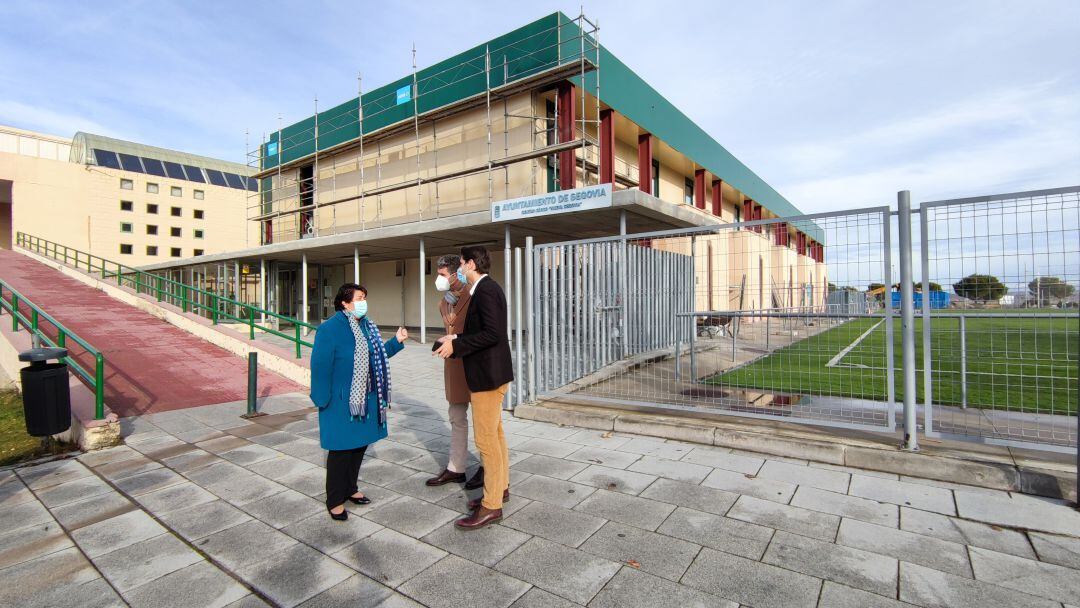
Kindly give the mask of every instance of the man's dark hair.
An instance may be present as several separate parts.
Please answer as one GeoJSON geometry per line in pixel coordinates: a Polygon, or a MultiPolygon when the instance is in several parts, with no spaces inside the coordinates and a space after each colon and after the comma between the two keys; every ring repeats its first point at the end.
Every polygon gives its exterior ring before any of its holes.
{"type": "Polygon", "coordinates": [[[441,268],[445,267],[452,274],[457,272],[461,262],[459,255],[447,254],[438,258],[436,267],[441,268]]]}
{"type": "Polygon", "coordinates": [[[335,310],[340,311],[344,310],[344,303],[352,301],[357,290],[361,291],[366,297],[368,293],[367,289],[361,285],[353,283],[344,283],[339,289],[334,299],[334,304],[335,310]]]}
{"type": "Polygon", "coordinates": [[[471,260],[475,262],[477,272],[481,274],[488,274],[490,271],[490,257],[486,248],[482,246],[470,246],[462,247],[461,252],[462,263],[466,262],[471,260]]]}

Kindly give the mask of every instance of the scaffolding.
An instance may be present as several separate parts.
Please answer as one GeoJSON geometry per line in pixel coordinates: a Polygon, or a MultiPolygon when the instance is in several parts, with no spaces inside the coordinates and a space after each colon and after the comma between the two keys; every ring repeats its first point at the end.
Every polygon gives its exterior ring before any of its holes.
{"type": "MultiPolygon", "coordinates": [[[[259,192],[250,195],[248,219],[259,222],[263,244],[380,227],[490,209],[491,202],[558,188],[558,180],[552,181],[569,157],[574,158],[575,184],[599,183],[600,63],[599,26],[581,14],[573,20],[557,13],[423,70],[417,69],[415,44],[412,50],[412,75],[364,95],[362,75],[357,74],[357,99],[319,113],[316,98],[314,117],[284,129],[279,122],[277,133],[247,153],[260,184],[259,192]],[[553,87],[568,80],[577,87],[573,109],[563,106],[553,87]],[[548,186],[540,182],[542,159],[547,159],[548,186]],[[572,121],[559,121],[562,114],[570,114],[572,121]],[[501,111],[501,126],[495,123],[501,111]]],[[[624,185],[637,184],[631,177],[620,178],[624,185]]]]}

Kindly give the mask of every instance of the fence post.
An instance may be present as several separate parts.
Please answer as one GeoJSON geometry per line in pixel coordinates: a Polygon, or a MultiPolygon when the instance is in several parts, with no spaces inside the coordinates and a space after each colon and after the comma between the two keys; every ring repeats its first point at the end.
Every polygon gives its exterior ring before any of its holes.
{"type": "Polygon", "coordinates": [[[18,332],[19,299],[18,295],[13,292],[12,295],[12,332],[18,332]]]}
{"type": "Polygon", "coordinates": [[[302,358],[301,347],[301,325],[298,323],[294,323],[295,337],[294,335],[295,343],[295,348],[296,358],[298,359],[302,358]]]}
{"type": "Polygon", "coordinates": [[[95,356],[95,419],[98,420],[105,418],[104,409],[104,386],[105,382],[104,369],[104,357],[99,352],[95,356]]]}
{"type": "Polygon", "coordinates": [[[536,310],[534,299],[534,276],[535,257],[533,237],[529,235],[526,239],[526,278],[525,282],[526,300],[529,304],[527,320],[527,338],[528,342],[527,351],[528,401],[536,401],[536,373],[535,350],[536,345],[534,333],[534,317],[536,310]]]}
{"type": "Polygon", "coordinates": [[[256,415],[257,387],[257,352],[248,352],[248,373],[247,396],[247,409],[244,417],[252,417],[256,415]]]}
{"type": "Polygon", "coordinates": [[[960,373],[961,375],[961,394],[962,408],[966,409],[968,400],[967,371],[966,326],[966,319],[962,314],[959,318],[960,331],[961,367],[960,373]]]}
{"type": "Polygon", "coordinates": [[[247,309],[249,321],[249,339],[254,341],[255,337],[255,321],[254,308],[249,306],[244,308],[247,309]]]}
{"type": "Polygon", "coordinates": [[[212,323],[217,326],[219,317],[219,312],[218,297],[215,293],[211,298],[212,308],[212,323]]]}
{"type": "Polygon", "coordinates": [[[514,342],[516,360],[515,396],[514,405],[520,405],[523,397],[523,386],[526,382],[525,363],[522,358],[523,354],[523,347],[522,342],[523,338],[522,315],[523,308],[522,293],[522,251],[519,246],[513,249],[514,257],[514,293],[516,338],[514,342]]]}
{"type": "MultiPolygon", "coordinates": [[[[904,449],[913,451],[918,449],[916,422],[916,379],[912,265],[911,221],[910,192],[905,190],[898,193],[898,210],[901,308],[903,393],[904,435],[904,449]]],[[[887,286],[886,291],[890,290],[892,286],[887,286]]]]}

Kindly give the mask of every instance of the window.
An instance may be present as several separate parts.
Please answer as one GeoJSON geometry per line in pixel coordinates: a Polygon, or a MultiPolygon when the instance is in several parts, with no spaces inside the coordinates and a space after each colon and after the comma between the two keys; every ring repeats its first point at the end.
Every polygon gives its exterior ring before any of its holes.
{"type": "Polygon", "coordinates": [[[734,207],[734,211],[735,219],[734,223],[740,223],[741,221],[741,208],[738,204],[734,207]]]}
{"type": "Polygon", "coordinates": [[[194,219],[200,219],[198,220],[204,219],[204,211],[202,210],[195,210],[193,211],[194,217],[194,219]]]}
{"type": "Polygon", "coordinates": [[[182,217],[182,209],[179,207],[171,207],[171,216],[176,217],[182,217]]]}
{"type": "Polygon", "coordinates": [[[120,169],[119,160],[114,152],[98,149],[94,149],[94,155],[97,165],[110,168],[120,169]]]}
{"type": "Polygon", "coordinates": [[[694,180],[689,178],[685,178],[684,199],[684,203],[688,205],[694,205],[694,180]]]}
{"type": "Polygon", "coordinates": [[[182,229],[179,227],[171,227],[170,230],[170,236],[173,237],[181,237],[182,235],[182,229]]]}
{"type": "Polygon", "coordinates": [[[197,200],[203,200],[205,196],[203,190],[200,190],[196,189],[192,192],[194,192],[194,198],[197,200]]]}
{"type": "Polygon", "coordinates": [[[147,204],[146,208],[146,212],[149,214],[157,214],[158,212],[158,205],[156,204],[147,204]]]}
{"type": "Polygon", "coordinates": [[[181,257],[181,248],[177,247],[173,247],[170,251],[171,257],[175,257],[177,258],[181,257]]]}
{"type": "Polygon", "coordinates": [[[127,179],[121,178],[120,183],[120,188],[126,190],[133,190],[133,182],[131,179],[127,179]]]}
{"type": "Polygon", "coordinates": [[[200,229],[195,229],[194,232],[194,238],[199,239],[205,238],[204,237],[204,231],[200,229]]]}
{"type": "Polygon", "coordinates": [[[158,184],[154,183],[149,183],[149,181],[146,185],[146,192],[149,193],[155,194],[159,192],[158,184]]]}
{"type": "Polygon", "coordinates": [[[126,201],[122,200],[120,203],[120,207],[122,211],[133,211],[133,201],[126,201]]]}
{"type": "Polygon", "coordinates": [[[124,233],[133,233],[133,224],[128,222],[122,222],[120,226],[120,231],[124,233]]]}
{"type": "Polygon", "coordinates": [[[158,247],[156,246],[152,246],[148,245],[147,247],[146,245],[146,255],[149,256],[157,256],[158,254],[158,247]]]}
{"type": "Polygon", "coordinates": [[[133,246],[130,244],[120,244],[120,253],[123,255],[129,255],[133,253],[133,246]]]}
{"type": "Polygon", "coordinates": [[[160,160],[142,157],[142,162],[145,169],[146,173],[161,177],[165,177],[166,173],[165,169],[160,160]]]}
{"type": "Polygon", "coordinates": [[[122,153],[118,153],[121,166],[123,170],[141,173],[144,173],[139,157],[133,155],[122,153]]]}
{"type": "Polygon", "coordinates": [[[172,186],[170,190],[171,196],[176,197],[182,197],[183,193],[182,188],[177,186],[172,186]]]}
{"type": "Polygon", "coordinates": [[[193,255],[196,256],[200,256],[204,255],[204,250],[202,249],[194,249],[193,255]]]}
{"type": "Polygon", "coordinates": [[[157,235],[158,233],[158,226],[154,225],[147,225],[146,228],[146,233],[149,235],[157,235]]]}
{"type": "Polygon", "coordinates": [[[177,163],[168,161],[164,161],[163,163],[168,177],[175,179],[183,180],[187,179],[181,165],[177,163]]]}
{"type": "Polygon", "coordinates": [[[652,195],[655,197],[660,198],[660,164],[658,160],[654,159],[652,161],[652,195]]]}
{"type": "Polygon", "coordinates": [[[208,177],[211,184],[224,187],[227,187],[228,185],[225,178],[223,173],[219,171],[211,169],[206,169],[206,173],[208,177]]]}
{"type": "Polygon", "coordinates": [[[200,168],[189,165],[183,165],[188,181],[203,183],[207,182],[206,181],[200,168]]]}
{"type": "Polygon", "coordinates": [[[244,180],[238,175],[231,173],[225,172],[224,176],[229,187],[240,189],[246,189],[245,187],[244,180]]]}

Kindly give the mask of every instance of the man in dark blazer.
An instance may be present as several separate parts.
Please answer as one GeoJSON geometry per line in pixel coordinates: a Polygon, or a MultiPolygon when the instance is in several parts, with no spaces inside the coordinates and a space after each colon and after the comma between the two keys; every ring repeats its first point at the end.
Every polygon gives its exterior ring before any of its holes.
{"type": "Polygon", "coordinates": [[[470,501],[471,515],[455,522],[460,529],[478,529],[501,519],[503,503],[509,499],[509,456],[501,417],[503,399],[513,375],[507,327],[507,303],[503,289],[489,276],[490,256],[483,246],[470,246],[461,249],[461,265],[470,286],[471,298],[462,334],[442,337],[435,353],[442,358],[462,358],[467,383],[472,395],[474,438],[485,471],[483,499],[470,501]]]}

